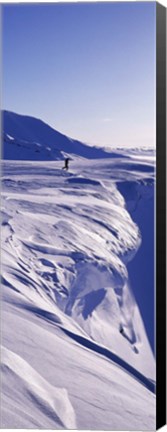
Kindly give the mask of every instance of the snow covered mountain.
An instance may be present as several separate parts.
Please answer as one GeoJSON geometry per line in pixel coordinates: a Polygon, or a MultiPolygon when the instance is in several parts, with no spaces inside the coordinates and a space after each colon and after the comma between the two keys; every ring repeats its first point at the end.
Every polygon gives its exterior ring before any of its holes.
{"type": "Polygon", "coordinates": [[[66,136],[55,130],[41,120],[28,116],[21,115],[7,111],[2,111],[2,121],[4,133],[3,154],[4,159],[25,160],[62,160],[66,154],[72,156],[78,156],[90,159],[105,158],[111,157],[109,153],[100,148],[92,147],[66,136]]]}
{"type": "MultiPolygon", "coordinates": [[[[3,390],[2,411],[2,427],[15,428],[30,428],[126,430],[151,430],[155,428],[155,361],[145,328],[149,319],[154,289],[152,285],[154,270],[153,256],[148,255],[148,244],[151,245],[154,201],[155,163],[154,152],[124,151],[104,156],[105,151],[70,142],[70,151],[79,157],[70,162],[70,172],[62,171],[62,161],[27,161],[27,148],[23,159],[3,161],[2,170],[2,335],[3,352],[2,361],[3,390]],[[147,290],[147,302],[144,307],[141,298],[147,290]],[[147,262],[148,276],[144,263],[147,262]],[[98,155],[103,152],[103,158],[98,155]]],[[[5,133],[16,140],[24,140],[30,144],[36,142],[45,147],[48,139],[44,134],[45,125],[39,121],[39,132],[34,119],[34,129],[28,126],[29,119],[24,118],[21,129],[20,115],[16,126],[16,115],[7,128],[9,118],[6,113],[5,133]]],[[[69,140],[65,137],[67,146],[60,142],[58,159],[62,159],[62,152],[68,153],[69,140]]],[[[49,146],[55,146],[50,134],[49,146]]],[[[24,151],[21,143],[20,152],[24,151]]]]}

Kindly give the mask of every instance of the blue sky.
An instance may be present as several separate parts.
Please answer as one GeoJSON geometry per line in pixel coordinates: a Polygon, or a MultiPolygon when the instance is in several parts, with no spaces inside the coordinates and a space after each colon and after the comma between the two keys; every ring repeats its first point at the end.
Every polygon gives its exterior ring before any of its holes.
{"type": "Polygon", "coordinates": [[[42,119],[60,132],[88,143],[111,146],[155,146],[155,2],[111,3],[104,3],[42,4],[7,4],[2,6],[3,34],[2,52],[3,58],[3,94],[2,99],[4,108],[22,114],[27,114],[42,119]]]}

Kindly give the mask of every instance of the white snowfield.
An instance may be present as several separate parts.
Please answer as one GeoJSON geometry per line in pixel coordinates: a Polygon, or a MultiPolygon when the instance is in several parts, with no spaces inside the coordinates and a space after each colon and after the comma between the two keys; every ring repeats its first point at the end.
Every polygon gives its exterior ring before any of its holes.
{"type": "MultiPolygon", "coordinates": [[[[135,299],[133,288],[130,284],[127,266],[142,245],[142,233],[132,219],[131,212],[132,207],[137,212],[139,207],[153,199],[155,175],[154,170],[155,160],[152,152],[131,152],[129,157],[118,152],[118,157],[97,160],[75,159],[70,161],[70,168],[68,172],[62,170],[63,161],[3,161],[2,168],[2,344],[2,428],[84,429],[97,430],[155,430],[155,360],[146,333],[141,314],[135,299]],[[124,187],[124,195],[119,191],[124,187]]],[[[135,277],[140,279],[140,272],[135,277]]]]}

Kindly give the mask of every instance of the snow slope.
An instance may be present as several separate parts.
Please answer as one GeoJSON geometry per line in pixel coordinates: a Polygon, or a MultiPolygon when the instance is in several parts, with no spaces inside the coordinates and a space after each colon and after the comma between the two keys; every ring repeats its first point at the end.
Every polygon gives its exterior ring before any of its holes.
{"type": "MultiPolygon", "coordinates": [[[[7,111],[2,111],[2,121],[4,133],[3,138],[3,159],[22,160],[60,160],[64,159],[64,155],[70,155],[72,159],[75,155],[89,159],[106,158],[111,157],[111,151],[106,151],[103,149],[89,146],[83,143],[68,137],[55,130],[41,120],[29,116],[21,115],[7,111]]],[[[118,151],[115,155],[116,156],[118,156],[118,151]]],[[[114,155],[112,152],[112,158],[114,155]]]]}
{"type": "MultiPolygon", "coordinates": [[[[140,152],[125,153],[121,156],[104,159],[76,159],[70,162],[70,172],[62,171],[62,161],[4,161],[2,165],[2,344],[4,348],[2,355],[2,427],[15,428],[93,429],[112,430],[153,430],[155,426],[155,361],[145,329],[144,323],[147,319],[147,310],[138,307],[142,285],[144,278],[142,265],[147,256],[147,250],[143,237],[144,219],[140,228],[133,219],[133,209],[139,218],[141,205],[146,207],[147,200],[153,199],[155,175],[154,170],[155,161],[153,153],[140,152]],[[133,270],[133,262],[141,249],[143,258],[133,270]],[[130,279],[128,269],[131,264],[130,279]]],[[[152,207],[148,206],[149,215],[145,216],[145,224],[152,216],[152,207]]],[[[154,271],[152,262],[149,267],[150,275],[154,271]]],[[[153,287],[148,296],[153,296],[153,287]]]]}

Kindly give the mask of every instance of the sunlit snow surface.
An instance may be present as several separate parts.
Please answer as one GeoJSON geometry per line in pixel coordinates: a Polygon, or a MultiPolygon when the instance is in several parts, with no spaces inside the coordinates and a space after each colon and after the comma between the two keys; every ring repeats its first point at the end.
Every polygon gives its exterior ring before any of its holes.
{"type": "MultiPolygon", "coordinates": [[[[128,430],[151,430],[155,428],[155,361],[148,340],[143,322],[146,318],[136,303],[135,285],[129,283],[128,264],[131,260],[131,273],[133,269],[133,260],[139,248],[142,248],[142,232],[132,218],[133,212],[137,215],[141,208],[153,201],[155,176],[155,162],[153,152],[125,151],[122,157],[119,150],[118,157],[97,160],[75,159],[71,161],[69,173],[62,170],[62,161],[47,162],[3,161],[2,168],[2,346],[2,428],[30,428],[128,430]]],[[[143,280],[141,267],[136,275],[136,281],[143,280]]],[[[152,286],[152,297],[155,290],[152,286]]],[[[148,216],[153,219],[153,213],[148,216]]]]}

